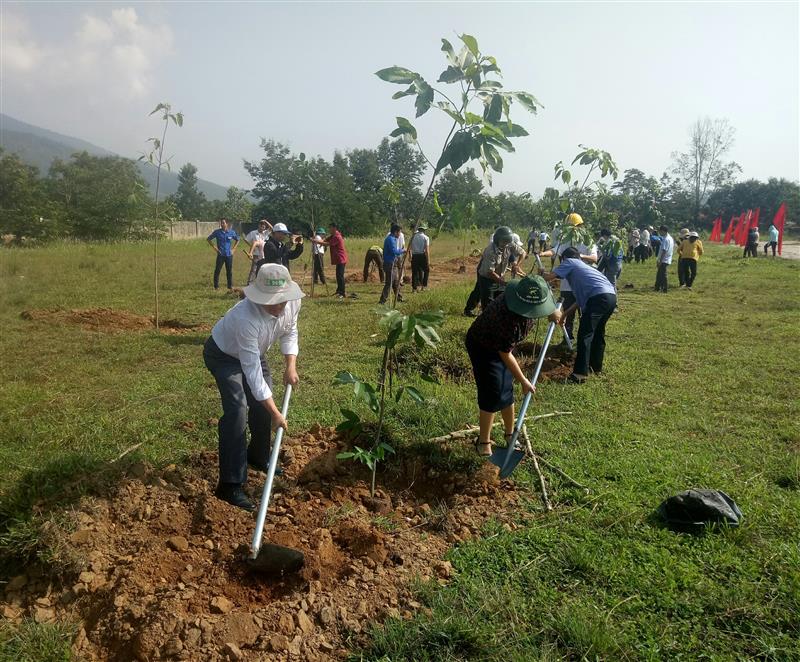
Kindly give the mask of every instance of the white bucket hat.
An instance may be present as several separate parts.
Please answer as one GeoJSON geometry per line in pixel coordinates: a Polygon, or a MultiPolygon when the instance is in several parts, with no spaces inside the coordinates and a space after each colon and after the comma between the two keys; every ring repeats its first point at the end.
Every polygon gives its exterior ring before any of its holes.
{"type": "Polygon", "coordinates": [[[281,232],[283,233],[290,234],[290,233],[287,227],[284,223],[276,223],[273,227],[272,233],[276,233],[281,232]]]}
{"type": "Polygon", "coordinates": [[[288,269],[282,265],[269,263],[261,266],[254,281],[243,289],[245,296],[256,304],[272,305],[300,299],[305,296],[298,285],[292,279],[288,269]]]}

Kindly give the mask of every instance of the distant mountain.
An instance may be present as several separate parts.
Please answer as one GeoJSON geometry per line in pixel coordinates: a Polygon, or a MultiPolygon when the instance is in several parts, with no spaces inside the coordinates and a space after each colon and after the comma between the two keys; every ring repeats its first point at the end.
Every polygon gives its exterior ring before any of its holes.
{"type": "MultiPolygon", "coordinates": [[[[97,156],[119,156],[115,153],[83,140],[61,134],[23,122],[4,114],[0,114],[0,147],[9,152],[16,153],[24,162],[37,167],[42,177],[46,175],[52,162],[56,159],[69,160],[72,154],[79,151],[84,151],[97,156]]],[[[227,187],[202,179],[198,179],[198,189],[210,200],[226,199],[227,187]]],[[[178,185],[177,170],[169,171],[162,170],[160,189],[164,195],[176,193],[178,185]]],[[[148,183],[152,193],[155,188],[156,170],[150,164],[138,163],[141,174],[148,183]]]]}

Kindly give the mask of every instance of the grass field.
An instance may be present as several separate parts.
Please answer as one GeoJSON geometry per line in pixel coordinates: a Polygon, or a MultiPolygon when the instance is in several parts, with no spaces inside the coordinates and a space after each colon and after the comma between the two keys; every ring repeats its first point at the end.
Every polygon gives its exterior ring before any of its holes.
{"type": "MultiPolygon", "coordinates": [[[[523,466],[514,479],[529,486],[535,524],[513,532],[488,527],[485,538],[453,548],[449,557],[457,572],[448,586],[420,586],[421,600],[431,611],[375,629],[369,646],[352,654],[369,660],[702,659],[800,659],[800,388],[800,261],[762,259],[743,261],[738,250],[708,246],[693,291],[652,292],[655,264],[625,266],[620,282],[635,285],[620,292],[620,313],[609,323],[606,373],[581,387],[550,383],[539,388],[531,413],[570,410],[574,416],[544,420],[532,431],[534,447],[592,490],[587,494],[553,480],[555,512],[543,513],[533,478],[523,466]],[[711,487],[730,493],[745,514],[742,527],[699,536],[672,533],[658,524],[652,512],[665,497],[690,487],[711,487]]],[[[137,443],[136,454],[156,463],[176,462],[197,449],[215,447],[216,433],[205,421],[219,414],[218,394],[200,356],[207,330],[179,334],[95,331],[79,325],[22,317],[23,310],[108,308],[152,315],[151,246],[147,244],[56,244],[42,249],[0,250],[0,316],[3,326],[0,371],[0,551],[6,576],[32,556],[47,557],[36,537],[39,523],[67,505],[61,489],[113,478],[111,460],[137,443]]],[[[341,302],[329,297],[305,301],[301,317],[300,387],[292,404],[289,421],[294,431],[340,421],[339,406],[353,407],[349,392],[330,385],[339,369],[374,379],[382,349],[376,344],[378,284],[348,285],[360,298],[341,302]]],[[[235,300],[209,286],[213,255],[203,241],[161,243],[161,316],[186,323],[213,324],[235,300]]],[[[404,405],[390,425],[407,444],[476,423],[473,387],[446,381],[438,387],[403,373],[430,398],[425,405],[404,405]]],[[[474,274],[452,274],[427,292],[410,296],[406,309],[441,308],[447,313],[441,351],[455,354],[469,321],[460,314],[474,274]]],[[[62,659],[70,629],[32,628],[28,634],[0,628],[0,659],[62,659]],[[44,652],[20,654],[24,646],[44,652]]],[[[446,237],[434,243],[435,260],[457,256],[460,241],[446,237]]],[[[368,240],[348,241],[353,268],[360,267],[368,240]]],[[[236,262],[236,285],[246,277],[245,259],[236,262]]],[[[304,256],[294,276],[301,281],[304,256]]]]}

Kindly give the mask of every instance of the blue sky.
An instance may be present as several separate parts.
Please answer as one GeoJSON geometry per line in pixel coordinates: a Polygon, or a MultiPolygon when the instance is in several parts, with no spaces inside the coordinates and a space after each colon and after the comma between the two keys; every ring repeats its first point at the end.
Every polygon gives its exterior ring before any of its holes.
{"type": "MultiPolygon", "coordinates": [[[[685,147],[689,127],[699,116],[726,117],[738,132],[730,156],[744,167],[741,178],[777,176],[800,180],[800,50],[799,3],[600,3],[13,3],[2,3],[2,112],[32,123],[81,138],[135,158],[159,127],[147,114],[159,101],[169,101],[186,115],[185,126],[168,137],[174,167],[191,160],[203,178],[248,188],[250,183],[241,160],[258,158],[261,136],[288,143],[294,150],[331,158],[335,149],[373,147],[395,127],[394,115],[413,116],[412,101],[389,98],[398,88],[375,78],[374,71],[395,64],[414,69],[433,81],[444,67],[440,37],[456,42],[461,32],[475,35],[483,51],[497,57],[507,88],[532,92],[546,107],[535,117],[519,111],[515,119],[532,134],[517,141],[517,153],[506,157],[504,174],[496,176],[493,189],[540,192],[551,183],[554,162],[571,159],[581,143],[611,151],[621,169],[636,167],[658,177],[669,165],[671,152],[685,147]]],[[[430,113],[416,123],[426,152],[435,153],[449,126],[444,115],[430,113]]]]}

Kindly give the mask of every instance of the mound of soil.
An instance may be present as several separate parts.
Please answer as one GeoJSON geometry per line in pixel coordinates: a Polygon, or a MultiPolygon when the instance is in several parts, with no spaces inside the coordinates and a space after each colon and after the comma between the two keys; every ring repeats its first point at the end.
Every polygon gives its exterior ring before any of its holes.
{"type": "MultiPolygon", "coordinates": [[[[363,283],[363,272],[355,272],[350,274],[346,275],[345,282],[350,283],[363,283]]],[[[368,274],[368,278],[367,282],[372,283],[377,283],[381,282],[377,270],[374,270],[368,274]]]]}
{"type": "MultiPolygon", "coordinates": [[[[539,382],[556,381],[562,381],[571,374],[575,356],[562,344],[551,344],[548,349],[539,378],[539,382]]],[[[514,352],[525,374],[530,374],[535,367],[541,347],[538,343],[525,342],[518,344],[514,352]]]]}
{"type": "Polygon", "coordinates": [[[444,267],[445,270],[457,273],[463,273],[468,272],[473,274],[480,260],[480,252],[477,256],[473,254],[467,255],[465,260],[460,257],[453,258],[437,263],[437,266],[444,267]]]}
{"type": "MultiPolygon", "coordinates": [[[[159,472],[142,463],[134,464],[111,493],[82,501],[70,515],[75,529],[64,534],[64,543],[81,563],[77,575],[55,579],[38,565],[7,583],[0,613],[14,623],[28,616],[39,622],[76,619],[82,625],[73,646],[78,658],[89,660],[285,660],[326,660],[346,657],[348,649],[363,643],[366,629],[388,617],[407,618],[423,607],[415,601],[409,585],[414,577],[446,583],[453,569],[442,557],[450,545],[476,536],[487,519],[499,520],[509,530],[517,527],[519,498],[512,484],[498,482],[496,468],[488,464],[473,476],[447,474],[425,467],[419,456],[399,460],[392,468],[392,477],[370,498],[366,471],[351,462],[340,463],[335,455],[348,445],[331,430],[317,427],[302,436],[286,440],[283,477],[278,480],[265,525],[265,541],[302,550],[307,561],[300,574],[279,578],[264,577],[249,570],[243,559],[254,527],[254,517],[213,497],[217,471],[217,453],[201,452],[185,466],[170,465],[159,472]]],[[[264,475],[251,472],[248,484],[252,492],[261,492],[264,475]]]]}
{"type": "MultiPolygon", "coordinates": [[[[21,312],[21,317],[26,320],[42,322],[53,325],[69,324],[76,325],[93,330],[109,332],[148,330],[155,328],[155,318],[109,308],[96,308],[92,309],[48,309],[28,310],[21,312]]],[[[177,334],[192,331],[209,330],[209,325],[185,323],[178,320],[167,320],[161,319],[158,326],[163,332],[177,334]]]]}

